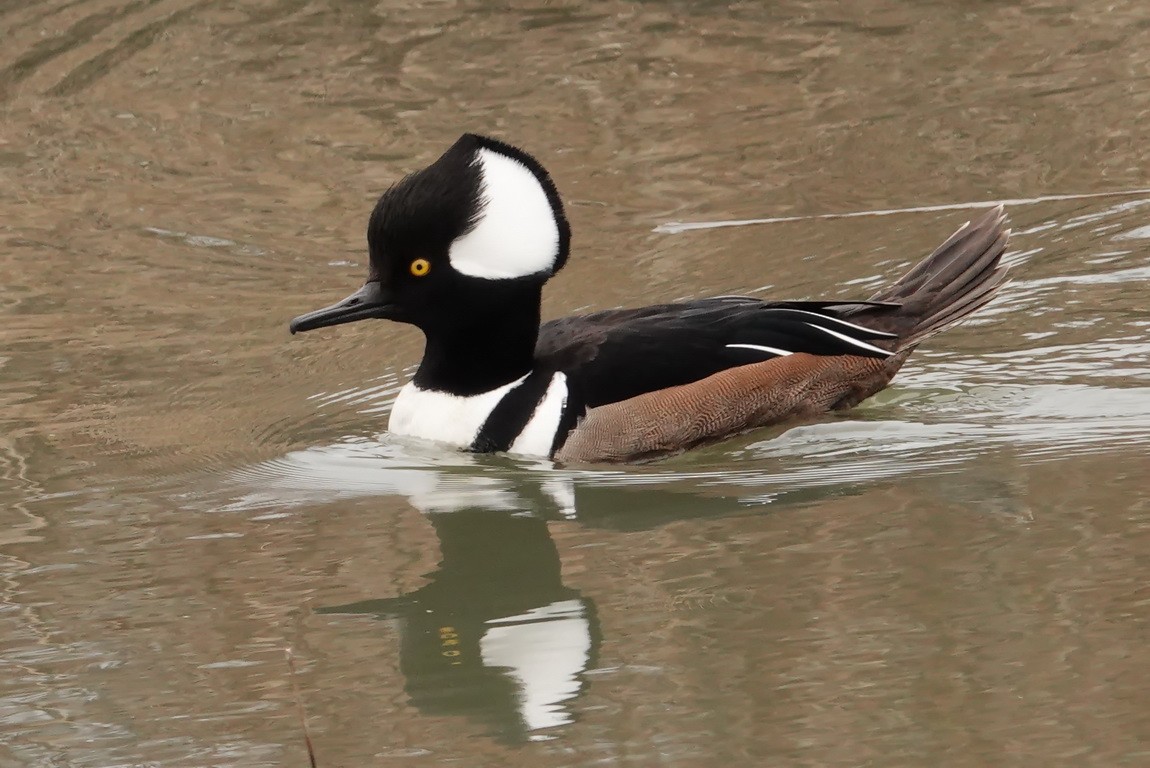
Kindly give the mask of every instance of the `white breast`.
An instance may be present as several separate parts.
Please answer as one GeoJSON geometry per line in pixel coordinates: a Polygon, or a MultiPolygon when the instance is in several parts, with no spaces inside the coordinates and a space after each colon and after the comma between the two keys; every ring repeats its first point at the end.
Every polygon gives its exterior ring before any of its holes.
{"type": "MultiPolygon", "coordinates": [[[[422,390],[411,381],[401,390],[393,406],[389,421],[389,432],[434,441],[465,449],[470,447],[493,410],[503,398],[525,380],[525,376],[498,388],[475,396],[458,396],[442,392],[422,390]]],[[[523,455],[548,456],[560,421],[567,394],[566,377],[560,373],[553,377],[543,398],[525,427],[513,442],[509,452],[523,455]]]]}

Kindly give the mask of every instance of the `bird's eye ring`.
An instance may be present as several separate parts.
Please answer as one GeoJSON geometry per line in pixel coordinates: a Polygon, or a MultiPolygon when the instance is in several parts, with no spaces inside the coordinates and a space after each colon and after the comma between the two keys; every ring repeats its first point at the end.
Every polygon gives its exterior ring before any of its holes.
{"type": "Polygon", "coordinates": [[[431,266],[429,261],[423,258],[419,258],[412,261],[409,268],[410,272],[413,276],[420,277],[424,276],[428,274],[431,266]]]}

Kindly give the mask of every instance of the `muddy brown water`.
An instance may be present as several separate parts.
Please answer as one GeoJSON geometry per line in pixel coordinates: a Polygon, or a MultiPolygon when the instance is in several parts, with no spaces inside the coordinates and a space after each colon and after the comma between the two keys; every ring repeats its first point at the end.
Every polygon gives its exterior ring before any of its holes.
{"type": "Polygon", "coordinates": [[[817,766],[1150,765],[1147,638],[1150,528],[1150,193],[1043,199],[1150,188],[1150,10],[1143,1],[986,2],[568,3],[49,0],[0,4],[0,766],[304,766],[307,761],[282,649],[292,647],[320,765],[806,765],[817,766]],[[919,351],[892,388],[848,415],[752,435],[651,466],[569,470],[514,459],[467,457],[381,435],[391,400],[420,356],[421,339],[412,329],[370,322],[289,338],[288,318],[348,294],[363,276],[365,218],[376,195],[397,178],[431,160],[462,131],[489,132],[529,148],[553,171],[575,226],[574,258],[547,293],[545,314],[739,291],[791,298],[865,295],[948,235],[971,212],[939,210],[681,231],[661,224],[828,214],[1011,199],[1013,281],[986,312],[919,351]]]}

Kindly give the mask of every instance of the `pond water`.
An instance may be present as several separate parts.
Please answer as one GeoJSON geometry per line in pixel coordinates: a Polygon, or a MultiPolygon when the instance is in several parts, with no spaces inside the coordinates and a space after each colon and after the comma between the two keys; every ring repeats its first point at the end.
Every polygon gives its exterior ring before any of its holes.
{"type": "Polygon", "coordinates": [[[989,3],[799,0],[774,3],[338,2],[331,0],[48,0],[0,7],[0,766],[275,766],[308,764],[285,648],[291,647],[319,765],[493,765],[1130,766],[1150,764],[1150,707],[1146,700],[1150,523],[1150,143],[1150,12],[1142,0],[989,3]],[[737,291],[787,298],[864,297],[950,234],[972,211],[947,207],[1010,199],[1012,281],[992,306],[919,350],[892,387],[854,411],[788,429],[765,430],[657,464],[586,469],[458,454],[381,435],[393,397],[420,358],[422,339],[412,328],[367,322],[290,338],[286,321],[352,291],[364,276],[366,215],[382,189],[433,159],[463,131],[494,134],[534,152],[557,180],[575,230],[573,259],[546,292],[544,315],[737,291]],[[788,220],[715,228],[720,221],[788,220]]]}

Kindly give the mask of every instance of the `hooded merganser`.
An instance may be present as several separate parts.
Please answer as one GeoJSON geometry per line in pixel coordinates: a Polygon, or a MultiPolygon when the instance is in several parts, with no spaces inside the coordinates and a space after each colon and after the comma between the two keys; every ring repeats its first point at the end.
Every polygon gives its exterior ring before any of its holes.
{"type": "Polygon", "coordinates": [[[962,227],[900,280],[863,301],[768,301],[742,296],[723,296],[539,321],[542,286],[567,262],[571,234],[557,190],[544,167],[526,152],[494,139],[466,133],[431,166],[405,177],[381,196],[370,217],[367,234],[370,264],[366,285],[342,301],[291,320],[291,333],[370,318],[388,319],[417,325],[427,337],[424,356],[414,377],[399,393],[390,415],[390,432],[446,443],[465,450],[550,457],[565,463],[631,461],[672,453],[761,426],[853,406],[884,388],[919,342],[958,323],[991,300],[1004,281],[1007,269],[999,263],[1009,237],[1001,205],[962,227]]]}

